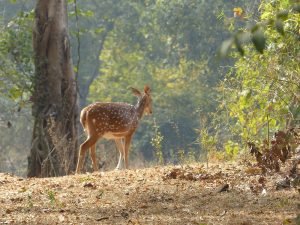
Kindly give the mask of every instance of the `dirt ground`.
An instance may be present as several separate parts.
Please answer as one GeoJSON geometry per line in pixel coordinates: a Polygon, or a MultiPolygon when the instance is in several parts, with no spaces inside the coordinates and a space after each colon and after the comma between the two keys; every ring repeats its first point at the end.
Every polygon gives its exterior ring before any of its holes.
{"type": "Polygon", "coordinates": [[[115,171],[76,175],[53,178],[37,178],[27,179],[0,173],[0,224],[149,224],[192,224],[205,225],[212,224],[223,225],[227,224],[256,225],[299,224],[296,219],[299,212],[299,205],[300,201],[299,187],[280,188],[276,191],[276,183],[282,181],[285,173],[261,176],[259,169],[229,163],[210,166],[208,170],[203,165],[197,164],[186,166],[170,166],[121,171],[115,171]]]}

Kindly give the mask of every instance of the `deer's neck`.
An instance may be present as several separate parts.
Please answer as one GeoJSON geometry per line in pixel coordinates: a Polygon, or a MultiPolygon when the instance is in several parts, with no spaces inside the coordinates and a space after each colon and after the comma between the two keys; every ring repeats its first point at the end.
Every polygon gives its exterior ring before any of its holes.
{"type": "Polygon", "coordinates": [[[140,98],[135,106],[135,109],[137,114],[136,114],[139,119],[141,119],[143,117],[144,111],[146,104],[146,97],[144,96],[141,98],[140,98]]]}

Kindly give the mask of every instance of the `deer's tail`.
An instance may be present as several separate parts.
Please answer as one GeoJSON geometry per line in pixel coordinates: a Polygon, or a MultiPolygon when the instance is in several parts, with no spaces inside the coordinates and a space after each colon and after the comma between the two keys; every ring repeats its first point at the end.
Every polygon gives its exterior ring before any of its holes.
{"type": "Polygon", "coordinates": [[[86,127],[87,125],[87,109],[85,108],[81,111],[80,118],[80,123],[81,123],[84,130],[86,133],[87,127],[86,127]]]}

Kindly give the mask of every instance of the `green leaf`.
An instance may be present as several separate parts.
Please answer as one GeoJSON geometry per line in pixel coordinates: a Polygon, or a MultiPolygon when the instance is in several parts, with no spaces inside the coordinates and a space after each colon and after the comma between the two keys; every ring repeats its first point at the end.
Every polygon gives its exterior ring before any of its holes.
{"type": "Polygon", "coordinates": [[[86,10],[83,15],[85,15],[87,17],[93,17],[94,16],[94,12],[90,10],[86,10]]]}
{"type": "Polygon", "coordinates": [[[275,25],[276,30],[282,35],[284,35],[284,25],[282,21],[283,20],[276,20],[275,25]]]}
{"type": "Polygon", "coordinates": [[[97,28],[94,30],[95,34],[99,34],[105,31],[106,30],[102,27],[98,27],[100,28],[97,28]]]}
{"type": "Polygon", "coordinates": [[[78,70],[77,66],[73,66],[73,69],[76,74],[78,71],[78,70]]]}
{"type": "Polygon", "coordinates": [[[266,45],[266,39],[264,34],[262,30],[260,29],[256,31],[252,34],[252,38],[251,39],[256,49],[259,53],[263,53],[264,50],[266,45]]]}
{"type": "Polygon", "coordinates": [[[14,87],[10,89],[9,92],[9,96],[13,99],[15,100],[21,97],[22,96],[22,92],[19,88],[15,87],[14,87]]]}
{"type": "Polygon", "coordinates": [[[246,95],[246,101],[248,101],[248,100],[252,95],[252,90],[248,90],[248,93],[246,95]]]}

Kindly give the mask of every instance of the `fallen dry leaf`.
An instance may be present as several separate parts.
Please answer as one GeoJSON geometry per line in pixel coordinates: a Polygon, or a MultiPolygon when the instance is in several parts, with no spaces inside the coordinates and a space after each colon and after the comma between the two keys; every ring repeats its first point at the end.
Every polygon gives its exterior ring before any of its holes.
{"type": "Polygon", "coordinates": [[[294,188],[286,188],[276,191],[276,183],[285,179],[284,168],[282,167],[282,174],[267,174],[262,178],[261,173],[246,172],[248,167],[238,164],[225,164],[221,165],[213,165],[206,169],[200,164],[185,166],[170,166],[124,171],[115,171],[67,176],[54,178],[38,178],[25,179],[5,174],[0,174],[0,181],[4,181],[0,186],[0,224],[41,224],[43,220],[47,224],[170,224],[174,225],[191,224],[279,224],[285,220],[295,221],[298,211],[297,205],[299,201],[298,187],[294,188]],[[217,189],[226,191],[221,194],[215,193],[217,189]],[[264,189],[268,194],[263,195],[264,189]]]}

